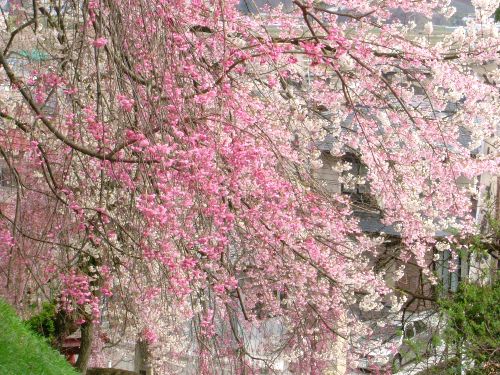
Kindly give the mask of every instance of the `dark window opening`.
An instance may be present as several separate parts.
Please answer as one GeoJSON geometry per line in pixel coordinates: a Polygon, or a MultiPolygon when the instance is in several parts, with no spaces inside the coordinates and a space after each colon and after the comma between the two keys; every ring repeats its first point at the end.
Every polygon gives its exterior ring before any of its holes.
{"type": "MultiPolygon", "coordinates": [[[[351,202],[371,208],[378,209],[378,203],[375,197],[370,192],[369,184],[366,180],[359,184],[355,181],[348,184],[344,183],[341,183],[341,193],[344,194],[349,195],[351,202]]],[[[355,154],[347,153],[342,159],[342,161],[347,163],[351,166],[349,170],[342,173],[343,178],[358,178],[365,179],[368,173],[368,169],[366,165],[362,163],[360,159],[355,154]]]]}
{"type": "Polygon", "coordinates": [[[442,285],[442,293],[452,293],[457,292],[459,283],[467,279],[469,275],[469,254],[459,254],[456,260],[456,264],[452,265],[455,261],[452,257],[452,253],[449,249],[439,252],[439,258],[434,263],[434,269],[442,285]]]}
{"type": "Polygon", "coordinates": [[[12,172],[9,167],[5,166],[1,166],[0,169],[0,186],[3,187],[12,187],[14,183],[13,175],[12,172]]]}

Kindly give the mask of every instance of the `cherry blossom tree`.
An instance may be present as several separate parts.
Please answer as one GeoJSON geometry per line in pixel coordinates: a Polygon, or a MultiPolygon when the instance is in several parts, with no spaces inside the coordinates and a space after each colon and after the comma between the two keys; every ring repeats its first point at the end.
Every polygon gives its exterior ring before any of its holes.
{"type": "Polygon", "coordinates": [[[404,243],[401,260],[415,259],[423,267],[425,253],[436,244],[435,232],[453,228],[465,235],[474,232],[469,185],[456,184],[459,177],[470,180],[484,172],[498,173],[498,154],[470,156],[481,140],[494,136],[497,123],[499,69],[495,67],[480,77],[471,68],[497,62],[499,38],[491,17],[497,6],[496,1],[475,1],[476,19],[435,43],[431,23],[420,34],[416,25],[404,24],[391,16],[391,8],[431,17],[437,11],[449,16],[454,11],[447,0],[417,1],[294,1],[288,6],[268,7],[246,15],[236,1],[88,0],[35,1],[11,5],[3,14],[5,25],[0,52],[4,93],[1,104],[0,152],[11,183],[3,189],[0,211],[0,293],[26,314],[29,305],[42,299],[56,300],[69,323],[81,326],[82,346],[77,365],[84,373],[91,358],[98,363],[100,347],[138,338],[148,343],[156,366],[167,371],[174,362],[191,361],[197,373],[246,373],[273,366],[282,357],[296,373],[320,373],[332,366],[332,354],[345,338],[365,332],[350,309],[358,301],[366,310],[379,310],[390,300],[395,310],[400,301],[373,266],[382,241],[364,234],[354,213],[357,207],[347,196],[332,192],[314,176],[323,159],[316,146],[328,136],[334,139],[329,155],[336,160],[353,153],[367,169],[366,181],[386,224],[396,226],[404,243]],[[464,129],[471,138],[469,145],[459,141],[464,129]]]}

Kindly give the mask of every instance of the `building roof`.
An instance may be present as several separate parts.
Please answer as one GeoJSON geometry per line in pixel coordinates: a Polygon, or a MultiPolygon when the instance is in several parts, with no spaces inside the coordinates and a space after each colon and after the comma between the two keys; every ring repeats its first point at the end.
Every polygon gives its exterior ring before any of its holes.
{"type": "MultiPolygon", "coordinates": [[[[327,132],[326,138],[316,144],[320,151],[330,151],[335,143],[338,142],[338,137],[334,133],[334,126],[332,122],[332,113],[327,111],[323,112],[316,114],[331,124],[325,128],[327,132]]],[[[341,132],[357,132],[358,128],[353,111],[341,122],[341,132]]],[[[459,127],[458,143],[464,147],[469,148],[472,144],[472,132],[464,127],[459,127]]],[[[451,115],[457,111],[458,107],[458,103],[449,103],[444,111],[439,114],[443,117],[446,117],[451,115]]],[[[423,110],[423,102],[417,103],[420,99],[420,95],[415,98],[414,108],[418,106],[420,110],[423,110]]],[[[470,151],[472,155],[476,155],[480,152],[478,147],[470,151]]],[[[369,109],[365,107],[356,109],[366,113],[368,113],[369,109]]],[[[383,129],[381,125],[381,130],[383,133],[383,129]]]]}
{"type": "MultiPolygon", "coordinates": [[[[358,210],[353,213],[359,220],[360,227],[364,233],[369,234],[384,234],[395,237],[401,237],[401,233],[397,231],[393,225],[386,225],[382,223],[381,216],[379,213],[358,210]]],[[[450,235],[450,233],[443,230],[439,230],[435,232],[434,238],[443,238],[450,235]]]]}

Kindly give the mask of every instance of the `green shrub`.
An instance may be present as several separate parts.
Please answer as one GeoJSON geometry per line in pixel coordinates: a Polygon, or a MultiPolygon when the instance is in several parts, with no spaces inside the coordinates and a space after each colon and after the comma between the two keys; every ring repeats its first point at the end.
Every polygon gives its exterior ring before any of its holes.
{"type": "Polygon", "coordinates": [[[56,307],[55,303],[45,302],[42,306],[42,310],[36,315],[32,317],[25,322],[29,329],[38,334],[46,338],[51,346],[56,338],[57,331],[56,333],[55,315],[56,317],[56,307]]]}
{"type": "Polygon", "coordinates": [[[444,333],[444,341],[452,347],[457,348],[457,352],[462,357],[461,366],[465,365],[468,374],[481,375],[490,373],[487,369],[500,363],[500,326],[500,280],[491,285],[484,286],[473,283],[462,283],[457,293],[451,298],[441,300],[440,305],[447,319],[448,323],[444,333]]]}

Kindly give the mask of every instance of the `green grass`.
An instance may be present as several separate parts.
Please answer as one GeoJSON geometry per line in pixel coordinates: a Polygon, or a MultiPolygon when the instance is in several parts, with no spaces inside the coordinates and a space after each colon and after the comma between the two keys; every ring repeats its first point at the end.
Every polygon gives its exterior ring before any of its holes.
{"type": "Polygon", "coordinates": [[[29,330],[16,315],[12,307],[0,299],[0,375],[78,375],[77,371],[67,362],[63,356],[49,346],[46,341],[29,330]]]}

